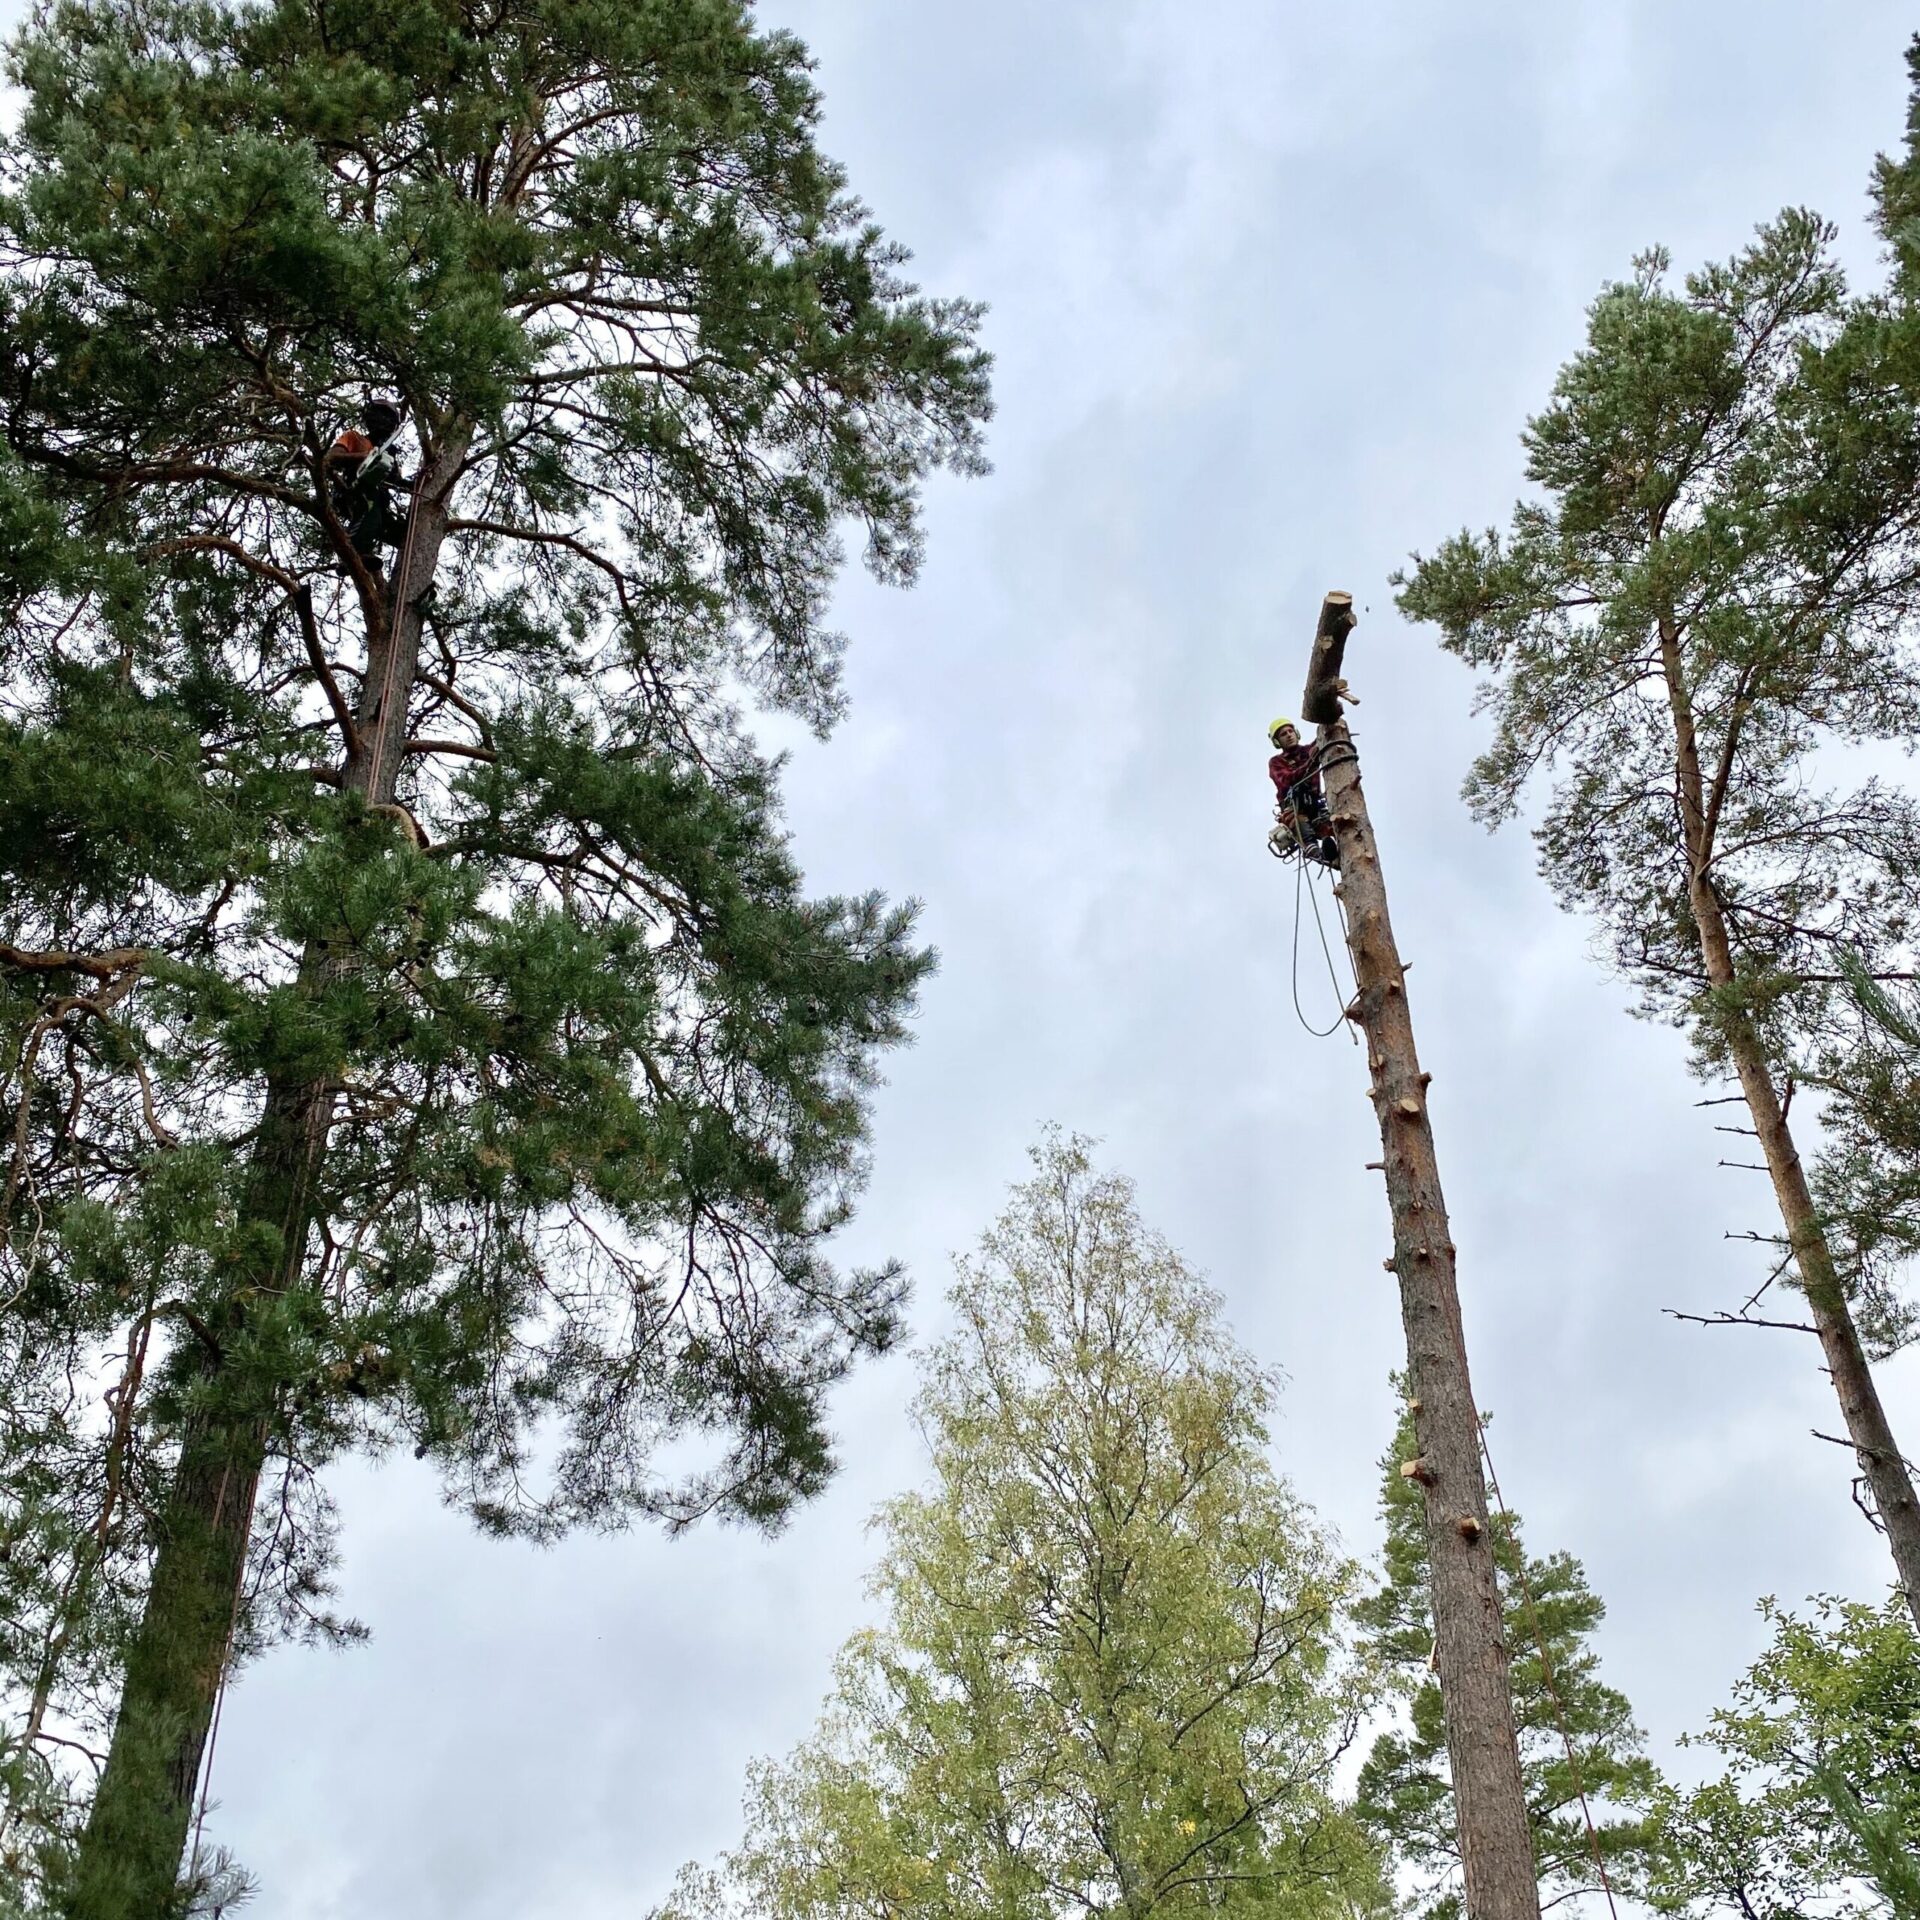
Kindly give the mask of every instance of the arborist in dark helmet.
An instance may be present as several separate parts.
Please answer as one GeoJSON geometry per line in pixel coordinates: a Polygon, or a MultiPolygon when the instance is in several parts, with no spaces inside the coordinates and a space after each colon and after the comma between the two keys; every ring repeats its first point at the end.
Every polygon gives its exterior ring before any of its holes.
{"type": "Polygon", "coordinates": [[[399,497],[408,494],[412,483],[399,475],[396,445],[405,420],[401,408],[384,398],[369,398],[362,410],[363,431],[344,429],[326,453],[330,504],[346,528],[352,548],[373,575],[384,582],[384,553],[403,544],[409,511],[399,497]]]}
{"type": "Polygon", "coordinates": [[[1269,761],[1269,774],[1276,791],[1278,824],[1275,840],[1330,868],[1338,868],[1339,856],[1318,773],[1319,747],[1303,745],[1294,722],[1280,717],[1271,723],[1267,734],[1275,751],[1269,761]]]}

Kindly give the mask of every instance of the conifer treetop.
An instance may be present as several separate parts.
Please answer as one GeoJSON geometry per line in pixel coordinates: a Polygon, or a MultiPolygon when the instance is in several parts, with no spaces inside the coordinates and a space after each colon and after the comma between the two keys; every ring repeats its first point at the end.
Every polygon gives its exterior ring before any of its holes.
{"type": "Polygon", "coordinates": [[[909,903],[808,895],[750,716],[778,707],[825,731],[840,711],[839,645],[825,610],[849,528],[884,579],[913,576],[927,474],[980,470],[987,374],[972,304],[925,297],[816,141],[819,102],[804,49],[730,1],[54,0],[9,49],[23,111],[0,156],[0,1275],[7,1484],[33,1493],[1,1516],[0,1588],[25,1680],[98,1744],[183,1432],[265,1434],[268,1470],[235,1645],[245,1654],[279,1629],[328,1633],[326,1461],[342,1449],[409,1445],[487,1527],[548,1537],[570,1525],[722,1515],[772,1527],[831,1470],[824,1395],[854,1361],[897,1338],[905,1280],[895,1265],[843,1272],[826,1253],[865,1177],[869,1090],[931,967],[909,903]],[[403,598],[348,537],[327,456],[371,394],[402,406],[403,504],[443,533],[431,594],[403,598]],[[288,1251],[249,1193],[269,1089],[305,1088],[330,1122],[288,1251]],[[387,706],[370,696],[405,635],[418,640],[387,706]],[[109,1392],[101,1419],[67,1417],[74,1379],[109,1392]],[[358,779],[377,723],[392,794],[358,779]]]}

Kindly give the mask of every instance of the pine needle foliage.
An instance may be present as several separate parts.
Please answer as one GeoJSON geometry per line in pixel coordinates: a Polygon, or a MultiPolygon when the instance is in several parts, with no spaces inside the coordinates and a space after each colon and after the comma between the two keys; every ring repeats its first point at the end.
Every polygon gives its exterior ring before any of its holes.
{"type": "Polygon", "coordinates": [[[1832,1760],[1816,1765],[1811,1776],[1842,1827],[1858,1849],[1863,1872],[1884,1899],[1895,1920],[1920,1920],[1920,1869],[1894,1808],[1868,1807],[1832,1760]]]}
{"type": "Polygon", "coordinates": [[[1854,954],[1841,954],[1853,1005],[1841,1011],[1807,1063],[1807,1077],[1827,1095],[1822,1114],[1823,1146],[1814,1174],[1814,1190],[1833,1237],[1845,1248],[1859,1295],[1868,1302],[1881,1347],[1907,1342],[1916,1312],[1907,1280],[1920,1249],[1920,998],[1873,978],[1854,954]]]}
{"type": "Polygon", "coordinates": [[[69,1910],[150,1919],[181,1898],[170,1889],[217,1671],[282,1631],[350,1632],[327,1608],[325,1463],[343,1449],[412,1448],[486,1528],[522,1536],[716,1513],[772,1527],[830,1471],[822,1396],[851,1363],[897,1337],[900,1272],[840,1272],[823,1252],[862,1180],[868,1089],[930,966],[907,906],[809,895],[779,822],[776,769],[746,727],[751,702],[829,730],[844,701],[826,601],[851,526],[882,579],[913,577],[927,473],[979,471],[987,376],[971,305],[922,297],[815,137],[820,106],[803,48],[731,0],[51,0],[9,52],[23,113],[0,155],[0,1019],[0,1565],[14,1865],[74,1817],[54,1739],[114,1743],[69,1910]],[[410,532],[388,564],[368,559],[342,519],[328,452],[371,391],[404,406],[410,532]]]}
{"type": "MultiPolygon", "coordinates": [[[[1458,534],[1399,580],[1402,610],[1439,627],[1444,647],[1485,676],[1480,703],[1494,718],[1495,740],[1470,771],[1466,798],[1490,826],[1513,816],[1535,776],[1557,776],[1535,836],[1543,872],[1564,904],[1594,914],[1646,1012],[1685,1023],[1703,1069],[1726,1066],[1729,1020],[1742,1013],[1775,1044],[1814,1032],[1842,984],[1835,953],[1849,946],[1874,970],[1907,939],[1920,828],[1906,794],[1876,778],[1830,790],[1819,748],[1847,741],[1905,742],[1920,726],[1920,665],[1904,618],[1920,588],[1913,498],[1881,504],[1877,524],[1860,524],[1867,504],[1841,498],[1838,458],[1823,438],[1835,426],[1801,376],[1848,313],[1829,227],[1809,213],[1786,212],[1736,258],[1670,285],[1668,256],[1655,249],[1592,306],[1586,346],[1560,372],[1551,402],[1522,435],[1539,495],[1516,507],[1510,533],[1458,534]],[[1738,981],[1723,989],[1709,983],[1687,894],[1694,867],[1711,876],[1738,960],[1738,981]],[[1705,781],[1705,842],[1689,847],[1676,794],[1676,726],[1691,729],[1705,781]]],[[[1880,457],[1920,461],[1920,437],[1907,416],[1884,422],[1880,457]]]]}
{"type": "Polygon", "coordinates": [[[932,1486],[881,1511],[880,1626],[848,1643],[819,1732],[787,1759],[755,1772],[743,1845],[716,1873],[685,1875],[675,1913],[832,1920],[1005,1920],[1006,1916],[1344,1915],[1381,1908],[1377,1862],[1331,1785],[1366,1695],[1339,1650],[1355,1570],[1268,1462],[1265,1422],[1273,1384],[1226,1335],[1217,1298],[1138,1217],[1129,1183],[1093,1168],[1083,1142],[1053,1138],[951,1289],[956,1330],[925,1357],[916,1413],[934,1469],[932,1486]]]}
{"type": "MultiPolygon", "coordinates": [[[[1626,1697],[1602,1680],[1593,1638],[1606,1613],[1576,1557],[1562,1551],[1541,1557],[1526,1554],[1517,1516],[1503,1511],[1491,1517],[1516,1726],[1543,1911],[1602,1891],[1595,1849],[1617,1894],[1644,1888],[1653,1836],[1648,1810],[1660,1781],[1626,1697]]],[[[1354,1608],[1368,1655],[1386,1672],[1400,1708],[1397,1725],[1376,1737],[1360,1773],[1355,1812],[1384,1844],[1403,1877],[1410,1909],[1425,1920],[1455,1920],[1464,1911],[1455,1806],[1449,1773],[1439,1682],[1429,1666],[1433,1639],[1425,1529],[1419,1487],[1399,1471],[1418,1452],[1411,1413],[1403,1411],[1393,1445],[1383,1463],[1384,1582],[1354,1608]]]]}
{"type": "Polygon", "coordinates": [[[1920,1500],[1869,1365],[1909,1339],[1916,1322],[1822,1220],[1789,1119],[1795,1074],[1848,998],[1841,955],[1853,953],[1874,977],[1907,971],[1920,889],[1920,811],[1906,785],[1866,772],[1840,748],[1920,737],[1920,407],[1847,330],[1853,313],[1823,220],[1789,209],[1734,258],[1672,283],[1666,254],[1652,251],[1590,308],[1586,340],[1523,435],[1534,494],[1515,507],[1509,532],[1459,533],[1398,579],[1399,605],[1479,675],[1495,731],[1466,781],[1468,802],[1489,825],[1514,815],[1537,778],[1552,780],[1535,836],[1543,873],[1564,905],[1591,914],[1645,1013],[1684,1027],[1700,1073],[1737,1080],[1780,1212],[1782,1261],[1745,1316],[1812,1325],[1909,1604],[1920,1619],[1920,1500]],[[1776,1279],[1799,1288],[1809,1312],[1791,1319],[1757,1308],[1776,1279]]]}
{"type": "MultiPolygon", "coordinates": [[[[1841,953],[1848,992],[1828,1034],[1808,1051],[1807,1070],[1831,1096],[1824,1116],[1830,1143],[1820,1159],[1815,1186],[1837,1237],[1846,1245],[1885,1348],[1906,1340],[1915,1326],[1915,1309],[1903,1281],[1920,1246],[1920,1008],[1910,995],[1877,978],[1867,957],[1841,953]]],[[[1876,222],[1887,245],[1892,283],[1882,294],[1855,303],[1838,342],[1812,369],[1834,444],[1850,452],[1846,491],[1863,498],[1907,482],[1903,465],[1886,460],[1887,441],[1899,437],[1899,419],[1920,394],[1920,37],[1907,52],[1910,92],[1906,139],[1899,154],[1880,156],[1872,183],[1876,222]]]]}

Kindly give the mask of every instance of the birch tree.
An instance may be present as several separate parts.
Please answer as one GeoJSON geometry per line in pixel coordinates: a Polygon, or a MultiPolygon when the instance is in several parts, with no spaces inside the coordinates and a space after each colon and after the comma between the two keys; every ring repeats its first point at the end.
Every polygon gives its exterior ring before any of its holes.
{"type": "Polygon", "coordinates": [[[1802,1614],[1763,1601],[1770,1642],[1702,1733],[1683,1742],[1719,1757],[1724,1770],[1696,1788],[1663,1794],[1656,1905],[1666,1912],[1744,1920],[1792,1920],[1810,1913],[1831,1916],[1886,1914],[1905,1920],[1920,1907],[1920,1640],[1897,1602],[1875,1607],[1819,1595],[1802,1614]]]}
{"type": "Polygon", "coordinates": [[[880,1515],[879,1626],[847,1644],[818,1733],[785,1760],[755,1772],[743,1845],[715,1875],[688,1875],[676,1904],[682,1913],[746,1911],[775,1920],[1082,1914],[1086,1916],[1348,1914],[1382,1903],[1377,1864],[1331,1780],[1365,1699],[1339,1649],[1356,1571],[1268,1462],[1265,1422],[1273,1384],[1226,1335],[1217,1298],[1138,1217],[1127,1182],[1095,1172],[1080,1144],[1053,1140],[975,1256],[959,1263],[950,1301],[958,1327],[926,1357],[916,1415],[932,1464],[931,1488],[893,1501],[880,1515]]]}

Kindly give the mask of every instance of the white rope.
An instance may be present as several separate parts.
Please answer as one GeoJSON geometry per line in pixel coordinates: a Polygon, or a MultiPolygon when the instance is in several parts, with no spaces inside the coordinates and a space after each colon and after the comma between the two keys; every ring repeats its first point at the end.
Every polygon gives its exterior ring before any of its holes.
{"type": "MultiPolygon", "coordinates": [[[[1292,949],[1292,999],[1297,1018],[1305,1031],[1317,1038],[1330,1037],[1347,1023],[1345,1013],[1348,997],[1343,993],[1324,928],[1315,884],[1306,871],[1310,863],[1301,827],[1301,807],[1295,802],[1288,809],[1292,821],[1297,862],[1292,949]],[[1330,980],[1342,1009],[1335,1023],[1324,1030],[1314,1026],[1306,1017],[1300,1003],[1298,984],[1298,950],[1300,926],[1300,892],[1304,884],[1311,905],[1330,980]]],[[[1350,1036],[1357,1045],[1358,1036],[1350,1032],[1350,1036]]]]}

